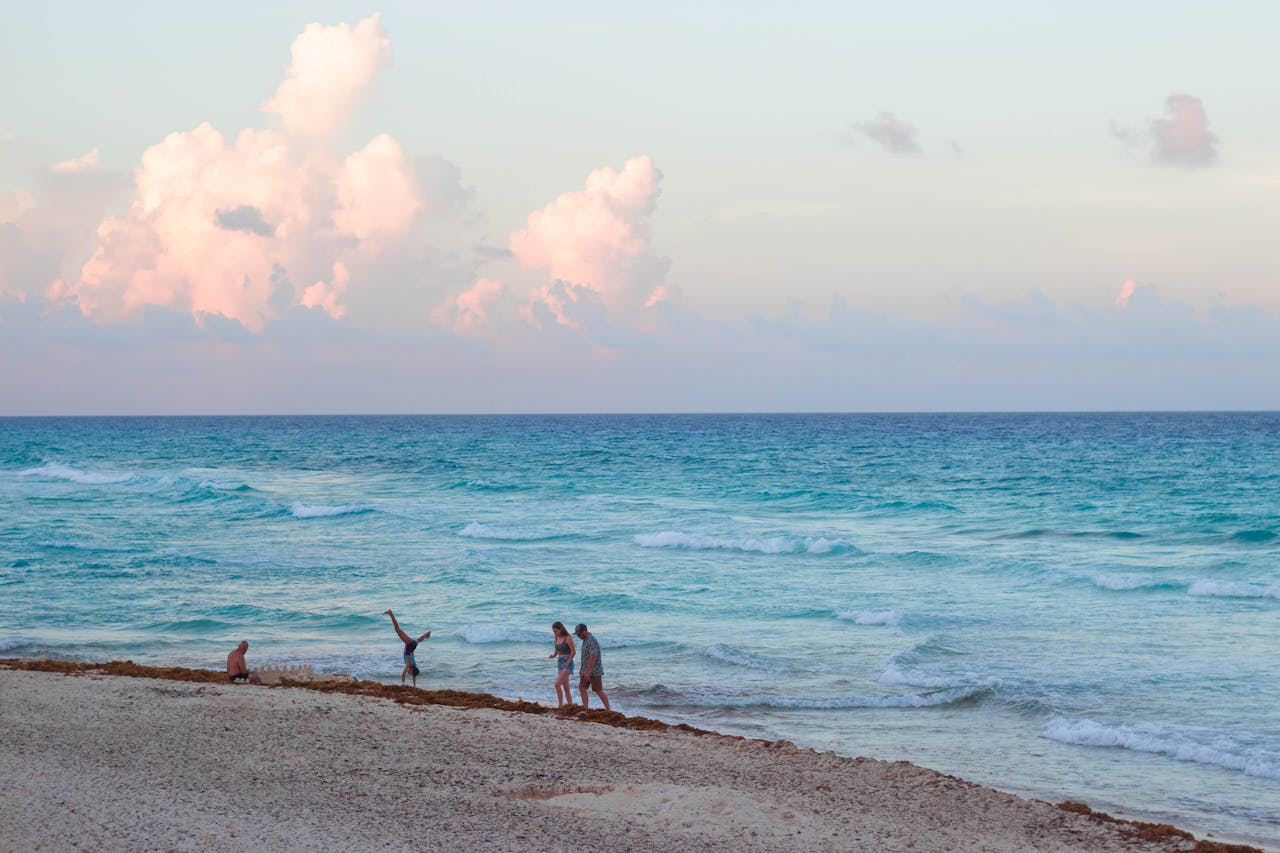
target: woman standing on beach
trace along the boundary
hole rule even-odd
[[[572,702],[569,684],[569,679],[574,670],[575,645],[570,634],[561,622],[555,621],[552,626],[555,643],[554,649],[549,658],[555,658],[557,662],[557,673],[555,684],[558,706],[561,707]]]
[[[414,653],[418,644],[431,636],[431,632],[429,631],[420,636],[416,640],[412,638],[401,629],[391,609],[387,609],[384,613],[390,616],[395,631],[404,644],[403,658],[404,664],[401,675],[402,686],[405,682],[406,675],[411,675],[413,685],[416,689],[416,677],[420,671],[416,664]]]

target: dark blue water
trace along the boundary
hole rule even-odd
[[[1065,798],[1226,834],[1280,842],[1280,416],[1276,414],[1039,414],[1031,415],[918,415],[0,419],[0,653],[217,666],[236,640],[251,639],[251,661],[299,663],[386,680],[399,677],[398,646],[382,610],[393,606],[411,631],[435,631],[418,653],[425,683],[553,701],[549,622],[588,622],[602,642],[611,697],[622,710],[859,754],[910,760],[1018,792]]]

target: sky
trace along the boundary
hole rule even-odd
[[[1280,62],[1274,49],[1280,6],[1267,2],[683,3],[490,2],[111,4],[56,1],[8,10],[0,45],[0,415],[1280,409]]]

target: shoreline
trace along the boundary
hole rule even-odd
[[[285,681],[277,686],[230,686],[220,671],[107,664],[0,659],[1,722],[9,728],[4,766],[23,769],[23,777],[0,778],[0,846],[64,848],[83,841],[130,845],[197,846],[232,849],[420,846],[434,832],[447,845],[467,849],[563,849],[583,845],[606,849],[771,849],[1054,850],[1196,850],[1205,853],[1241,853],[1260,849],[1209,838],[1199,840],[1176,827],[1117,819],[1078,803],[1051,804],[1016,796],[910,764],[844,756],[600,710],[559,709],[485,694],[411,688],[370,681]],[[71,802],[76,817],[53,832],[43,816]],[[193,813],[180,815],[162,806],[165,795],[196,798]],[[237,834],[239,808],[275,827]],[[353,802],[382,816],[375,822],[359,820]],[[342,836],[353,830],[334,816],[356,821],[360,837]],[[111,820],[119,809],[133,816],[121,827]],[[582,839],[583,826],[596,827],[597,842]],[[85,776],[106,784],[81,791]],[[440,808],[407,807],[423,797]]]

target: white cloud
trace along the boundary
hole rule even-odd
[[[291,61],[286,70],[286,78],[263,108],[265,112],[278,115],[288,133],[314,137],[330,134],[342,124],[379,73],[389,65],[392,57],[390,43],[377,13],[360,21],[353,27],[345,23],[331,26],[314,23],[308,25],[291,45]]]

